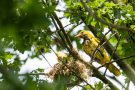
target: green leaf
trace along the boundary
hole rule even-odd
[[[62,75],[59,75],[57,79],[54,83],[54,90],[67,90],[66,83],[67,83],[67,79]]]
[[[38,68],[39,69],[35,69],[40,72],[44,72],[44,69]]]
[[[52,6],[54,5],[46,7],[45,8],[45,12],[49,13],[49,14],[53,13],[56,7],[57,6]]]
[[[135,30],[135,25],[130,25],[131,29]]]
[[[13,55],[9,53],[5,53],[4,56],[5,60],[8,60],[12,58],[13,56]]]
[[[97,22],[94,20],[92,22],[91,20],[91,25],[95,27],[95,26]]]
[[[103,88],[103,83],[101,82],[99,82],[95,84],[95,90],[102,90]]]
[[[82,89],[83,90],[93,90],[89,85],[85,85]]]

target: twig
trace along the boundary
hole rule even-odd
[[[129,90],[130,80],[128,80],[126,88],[126,90]]]
[[[69,26],[73,24],[71,23],[67,25],[62,28],[65,28]]]
[[[115,36],[116,32],[110,36],[110,38],[105,41],[104,42],[103,44],[102,42],[102,46],[106,43],[114,36]]]
[[[51,68],[52,66],[47,59],[43,54],[43,52],[37,47],[39,52],[49,65]]]
[[[53,17],[51,15],[51,18],[54,24],[58,34],[59,35],[61,39],[64,44],[63,43],[63,47],[66,47],[70,52],[70,48],[67,46],[66,42],[62,36],[60,32],[61,31],[58,27]]]
[[[115,48],[113,52],[112,53],[111,57],[110,58],[110,62],[111,60],[112,59],[114,54],[116,51],[120,41],[121,37],[120,35],[119,38]],[[106,69],[104,73],[104,76],[106,74],[107,70],[107,69],[109,66],[109,64],[107,64]]]
[[[65,12],[65,10],[57,9],[55,10],[58,12]]]
[[[51,46],[50,45],[50,49],[54,52],[54,54],[57,56],[56,52],[55,52]]]
[[[83,90],[89,90],[87,88],[82,85],[76,85],[83,88]]]
[[[135,57],[135,55],[130,55],[132,56],[128,56],[120,59],[114,60],[110,62],[106,63],[101,66],[98,67],[97,69],[98,69],[105,66],[105,65],[110,64],[114,62],[118,62],[122,60],[127,59],[134,57]]]
[[[40,50],[39,51],[42,56],[46,61],[49,65],[51,68],[52,66],[47,59]]]
[[[65,41],[60,32],[60,31],[64,29],[60,29],[59,29],[58,25],[57,27],[57,23],[59,24],[62,26],[60,28],[64,28],[63,27],[60,21],[59,20],[59,19],[55,13],[54,13],[51,15],[50,16],[54,24],[56,29],[58,32],[58,34],[62,40],[64,44],[62,45],[68,49],[69,52],[70,50],[70,49],[67,45]],[[42,0],[42,2],[46,7],[46,4],[44,0]],[[55,20],[57,21],[57,22],[56,24]],[[55,19],[54,19],[54,18],[55,18]]]
[[[98,43],[97,47],[96,48],[92,54],[92,56],[91,60],[92,62],[94,58],[95,60],[95,55],[99,47],[100,48],[101,47],[112,38],[115,34],[115,32],[108,40],[107,38],[105,42],[104,40],[103,44],[102,42]],[[111,31],[108,31],[104,36],[103,38],[102,36],[101,42],[103,40],[105,36],[106,35]],[[102,44],[101,45],[101,43],[102,43]]]
[[[95,58],[95,54],[97,51],[99,47],[99,45],[101,47],[100,45],[101,45],[103,39],[111,31],[109,30],[108,32],[105,33],[105,35],[101,39],[100,43],[99,42],[95,50],[94,50],[94,52],[92,53],[92,58],[91,61],[93,61],[94,58]],[[106,42],[107,40],[103,42]],[[103,45],[103,44],[102,45]]]
[[[82,24],[83,22],[78,23],[80,24],[74,25],[72,27],[68,32],[69,33],[70,32],[78,26]]]
[[[62,24],[56,14],[57,13],[53,13],[53,17],[54,17],[61,30],[62,31],[67,42],[70,48],[72,49],[73,47],[71,43],[71,41],[65,31]]]
[[[33,75],[49,75],[46,73],[28,73],[26,74],[18,74],[18,76],[22,76]]]
[[[119,59],[113,61],[118,61],[131,58],[134,57],[135,57],[135,55],[132,55]]]
[[[63,17],[59,17],[59,19],[61,19],[65,18],[64,15]]]
[[[118,83],[124,88],[126,87],[114,76],[105,75],[108,77],[114,80]]]
[[[119,38],[115,48],[112,53],[110,60],[112,59],[114,54],[116,51],[121,39],[121,35],[119,35]]]
[[[115,33],[116,31],[113,30],[113,28],[109,27],[109,30],[113,33]],[[115,36],[115,37],[118,41],[119,37],[118,33],[116,33]]]

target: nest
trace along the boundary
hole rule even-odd
[[[77,60],[78,61],[74,61],[73,60],[69,61],[65,63],[60,62],[54,65],[54,66],[50,71],[48,74],[49,77],[54,80],[58,78],[58,76],[63,75],[63,76],[68,78],[68,79],[67,83],[70,84],[73,82],[75,82],[79,84],[80,83],[84,80],[86,80],[89,76],[90,78],[90,72],[92,72],[88,69],[87,68],[83,63]]]

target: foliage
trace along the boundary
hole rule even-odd
[[[0,66],[0,90],[45,90],[66,90],[71,88],[66,85],[65,82],[67,78],[60,76],[58,80],[52,82],[48,82],[48,80],[44,79],[40,79],[40,75],[45,70],[39,69],[41,68],[35,70],[31,73],[23,74],[18,74],[21,68],[29,59],[38,58],[40,61],[40,56],[47,53],[54,52],[51,47],[56,47],[57,52],[63,50],[69,52],[74,60],[78,60],[78,54],[76,54],[73,47],[77,46],[78,51],[82,50],[81,40],[76,38],[75,39],[75,34],[81,29],[75,27],[80,27],[88,30],[94,34],[102,42],[108,42],[102,45],[109,54],[112,60],[117,63],[127,80],[125,83],[128,86],[124,87],[128,90],[130,81],[135,84],[134,72],[135,72],[135,28],[135,1],[133,0],[73,0],[1,0],[0,5]],[[93,85],[89,85],[84,81],[87,85],[82,85],[83,90],[103,90],[118,89],[118,87],[113,84],[111,80],[107,79],[103,74],[98,71],[96,68],[93,72],[93,76],[101,80]],[[63,22],[59,14],[62,12],[62,18],[69,20],[71,27],[65,28],[62,22]],[[25,60],[21,60],[21,55],[20,57],[18,53],[22,54],[27,51],[31,53]],[[64,2],[66,8],[62,9],[58,9],[62,2]],[[106,28],[109,29],[109,34],[105,32],[107,32]],[[76,83],[73,87],[78,85]],[[87,63],[84,62],[88,67]],[[115,81],[119,83],[116,79]]]

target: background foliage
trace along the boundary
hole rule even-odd
[[[122,87],[126,90],[128,90],[130,81],[135,85],[135,77],[134,79],[135,71],[135,27],[135,4],[134,0],[79,0],[56,0],[58,1],[52,0],[1,0],[0,5],[0,65],[0,90],[66,90],[71,88],[65,82],[66,78],[62,76],[58,79],[50,83],[46,80],[40,79],[40,73],[44,73],[42,69],[33,70],[34,74],[25,74],[21,75],[19,74],[20,68],[23,65],[27,62],[28,58],[40,58],[39,56],[46,53],[53,52],[51,47],[56,46],[57,51],[65,50],[70,53],[73,58],[78,58],[73,49],[73,43],[75,43],[79,51],[82,50],[80,40],[74,37],[78,30],[76,28],[77,26],[84,25],[83,28],[90,31],[97,37],[102,41],[108,41],[104,46],[107,51],[115,62],[117,63],[121,70],[123,75],[126,79],[124,85],[120,83]],[[110,80],[105,77],[108,77],[101,74],[103,73],[95,72],[93,77],[99,78],[100,81],[96,83],[91,87],[86,82],[86,85],[82,85],[82,90],[109,90],[113,88],[117,89],[118,87],[112,84]],[[14,52],[19,51],[19,53],[23,53],[28,50],[31,54],[25,60],[21,60],[19,55]],[[70,24],[64,27],[61,21],[64,17],[69,20]],[[61,2],[65,2],[65,9],[58,9],[57,7]],[[109,30],[109,34],[104,34],[104,32],[107,32],[105,28]],[[114,76],[109,77],[113,79],[119,83]],[[58,14],[63,13],[61,18]],[[73,87],[79,84],[73,84],[72,87]],[[65,28],[69,26],[71,28]]]

